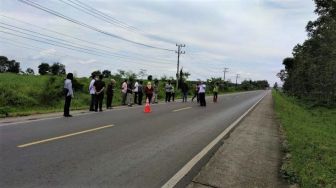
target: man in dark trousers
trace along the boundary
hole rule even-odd
[[[93,111],[94,111],[95,99],[96,95],[95,94],[94,85],[93,87],[95,80],[96,82],[96,78],[95,74],[92,74],[91,76],[91,80],[89,86],[89,92],[91,96],[90,109],[88,110]]]
[[[69,112],[70,110],[71,99],[74,97],[72,85],[73,78],[73,74],[72,73],[68,73],[66,79],[64,83],[64,92],[65,96],[64,113],[64,117],[72,117]]]
[[[143,95],[144,89],[143,85],[143,81],[141,81],[143,80],[139,81],[138,88],[138,105],[142,105]]]
[[[183,82],[181,86],[182,96],[182,102],[187,102],[187,97],[189,89],[188,84],[185,82]]]
[[[95,105],[95,109],[96,113],[98,110],[98,106],[99,106],[99,110],[100,112],[103,111],[102,108],[103,101],[104,95],[105,83],[101,80],[103,79],[103,75],[99,75],[99,79],[94,82],[94,87],[96,95]]]
[[[204,106],[205,108],[206,104],[205,95],[206,90],[206,86],[202,81],[199,86],[199,94],[200,106]]]
[[[106,92],[107,97],[106,100],[106,108],[108,109],[112,109],[113,95],[114,95],[115,83],[116,83],[114,79],[111,79],[111,82],[108,84]]]

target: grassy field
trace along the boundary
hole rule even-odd
[[[336,187],[336,109],[316,108],[311,109],[295,99],[284,95],[278,92],[273,92],[273,95],[275,103],[275,109],[278,116],[283,127],[288,144],[288,150],[290,156],[283,166],[282,169],[289,180],[293,183],[297,183],[302,187]]]

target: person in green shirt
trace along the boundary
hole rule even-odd
[[[218,94],[219,86],[218,82],[216,82],[213,90],[213,102],[216,103],[217,103]]]

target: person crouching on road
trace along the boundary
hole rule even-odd
[[[216,103],[217,102],[219,87],[219,85],[216,81],[213,91],[213,102]]]
[[[71,99],[74,97],[72,85],[73,78],[73,74],[72,73],[68,73],[66,79],[64,83],[64,92],[65,96],[64,111],[64,117],[72,117],[69,112],[70,111]]]
[[[95,81],[94,85],[96,96],[95,105],[95,109],[96,113],[98,111],[98,107],[99,107],[99,111],[102,112],[102,107],[104,96],[105,82],[101,79],[103,79],[103,75],[99,75],[99,79]]]
[[[200,106],[204,106],[205,107],[206,105],[205,95],[206,87],[206,86],[202,81],[199,86],[199,92]]]
[[[132,102],[133,97],[132,99],[133,95],[133,89],[131,81],[128,81],[127,84],[127,103],[129,107],[132,107],[132,103],[133,101]]]
[[[116,83],[114,79],[111,79],[111,82],[108,84],[106,92],[107,97],[106,100],[106,108],[108,109],[112,109],[113,98],[114,94],[115,84]]]
[[[148,98],[149,102],[150,103],[151,103],[153,95],[154,90],[153,89],[152,84],[151,86],[151,82],[148,82],[146,87],[145,87],[146,101]]]
[[[95,74],[92,74],[91,77],[92,78],[89,85],[89,92],[91,96],[91,99],[89,111],[94,111],[95,99],[95,95],[96,97],[95,93],[94,86],[93,87],[95,80],[96,82],[96,78],[97,79]]]

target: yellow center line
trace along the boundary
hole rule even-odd
[[[173,112],[177,112],[182,110],[186,110],[191,108],[193,107],[186,107],[184,108],[173,110]]]
[[[43,143],[52,141],[65,138],[77,135],[86,133],[96,131],[102,129],[112,127],[116,125],[111,124],[113,125],[108,125],[96,128],[86,130],[82,131],[69,134],[64,135],[51,138],[37,141],[25,144],[19,145],[16,147],[22,148],[34,145]]]

